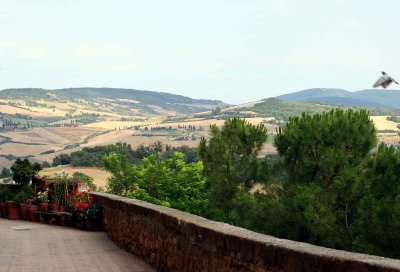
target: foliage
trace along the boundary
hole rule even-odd
[[[55,175],[51,177],[54,181],[51,186],[52,192],[52,196],[51,194],[53,200],[60,204],[66,204],[66,198],[69,192],[80,183],[85,183],[91,191],[97,191],[97,187],[94,183],[93,178],[83,173],[78,172],[74,172],[72,177],[65,173]]]
[[[366,111],[353,111],[351,110],[345,111],[338,109],[320,114],[316,114],[312,116],[304,113],[301,117],[291,117],[288,123],[283,127],[278,128],[278,134],[275,139],[275,143],[278,152],[284,159],[284,164],[289,175],[289,179],[291,183],[309,183],[314,182],[327,187],[333,184],[336,177],[342,176],[342,170],[358,166],[368,153],[375,145],[377,140],[375,134],[376,130]]]
[[[146,200],[153,203],[176,208],[182,210],[198,214],[202,214],[207,204],[207,198],[205,184],[205,180],[202,174],[203,166],[201,162],[193,163],[185,163],[183,154],[175,151],[172,157],[164,160],[157,160],[154,155],[147,158],[143,159],[143,164],[136,168],[136,173],[137,179],[136,183],[139,189],[132,192],[128,196],[135,197],[140,196]]]
[[[65,153],[61,153],[61,154],[54,157],[53,160],[53,166],[64,165],[70,164],[71,162],[70,156],[69,155]]]
[[[46,150],[48,151],[44,151],[39,154],[41,155],[50,154],[55,153],[55,150]]]
[[[377,152],[372,155],[368,162],[363,184],[364,190],[362,197],[358,206],[358,217],[355,225],[356,233],[353,250],[377,255],[381,255],[394,258],[400,258],[400,246],[399,242],[400,236],[400,153],[392,147],[381,144]]]
[[[357,218],[357,207],[363,192],[362,180],[365,163],[371,150],[376,144],[375,128],[366,111],[362,110],[358,111],[336,109],[332,111],[314,115],[304,114],[300,117],[291,117],[286,125],[278,129],[278,134],[275,141],[278,152],[283,158],[283,166],[288,178],[282,182],[282,189],[280,197],[284,207],[281,214],[282,222],[293,226],[280,234],[288,238],[341,249],[351,250],[356,230],[355,225]]]
[[[13,194],[12,193],[7,186],[1,186],[0,189],[0,202],[5,202],[13,198]]]
[[[62,205],[64,205],[67,203],[66,199],[69,191],[71,191],[74,184],[68,175],[69,174],[62,173],[64,174],[52,176],[54,177],[51,178],[55,181],[53,184],[54,200],[58,203]]]
[[[116,153],[112,153],[104,157],[104,165],[106,170],[112,173],[112,176],[109,178],[107,186],[109,192],[115,194],[123,196],[127,196],[130,192],[136,189],[136,183],[135,185],[136,175],[136,166],[129,164],[126,155]]]
[[[0,178],[4,178],[9,177],[12,175],[11,170],[9,168],[3,167],[0,174]]]
[[[166,146],[166,150],[164,153],[162,143],[158,142],[155,144],[155,148],[149,149],[142,145],[138,146],[134,151],[130,145],[125,143],[119,143],[101,146],[89,147],[84,147],[82,150],[73,152],[70,154],[60,154],[53,159],[53,165],[55,166],[63,164],[70,164],[75,167],[79,166],[84,167],[104,167],[104,157],[112,153],[118,153],[124,155],[129,163],[134,164],[140,164],[143,158],[147,157],[153,154],[157,156],[158,159],[169,158],[172,156],[173,152],[178,151],[184,153],[186,162],[193,162],[197,161],[197,148],[191,148],[187,146],[174,147]]]
[[[51,167],[50,163],[46,161],[44,161],[41,166],[43,167],[41,168],[47,168]]]
[[[14,196],[13,201],[17,203],[18,204],[26,204],[30,198],[31,199],[34,195],[34,192],[31,185],[26,185]]]
[[[249,191],[258,180],[260,168],[265,168],[265,164],[260,163],[257,156],[267,138],[266,128],[261,124],[255,126],[242,119],[236,118],[225,120],[224,126],[220,129],[215,125],[211,126],[210,134],[211,138],[208,141],[202,138],[200,144],[200,156],[204,164],[204,172],[207,177],[210,188],[210,200],[212,204],[221,209],[226,213],[233,209],[233,200],[235,196],[241,189]]]
[[[41,165],[37,163],[36,162],[32,164],[28,159],[20,160],[22,159],[17,159],[11,167],[10,169],[11,169],[13,173],[13,177],[14,181],[18,184],[23,185],[29,184],[33,177],[35,177],[42,169]]]
[[[94,183],[94,182],[93,178],[83,173],[79,172],[74,172],[71,180],[72,184],[83,183],[87,184],[90,190],[95,191],[97,190],[97,186]]]
[[[108,183],[108,188],[109,192],[134,198],[140,199],[161,205],[177,208],[181,210],[199,214],[204,214],[209,212],[207,207],[208,203],[207,196],[206,183],[202,174],[203,166],[201,162],[191,163],[185,163],[183,153],[175,152],[170,158],[162,160],[157,159],[155,155],[143,159],[142,164],[138,165],[129,164],[124,156],[115,153],[108,155],[105,159],[106,169],[113,174]]]
[[[182,145],[184,146],[172,147],[168,146],[167,145],[165,154],[163,154],[163,158],[171,158],[173,157],[175,152],[178,152],[183,154],[185,163],[188,163],[197,162],[199,158],[198,157],[198,148],[193,148],[186,145]]]

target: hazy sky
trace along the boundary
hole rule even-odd
[[[0,89],[19,87],[59,88],[70,87],[118,87],[167,92],[198,98],[219,99],[229,103],[241,103],[314,87],[326,87],[341,88],[352,91],[370,88],[382,69],[400,81],[400,0],[394,0],[300,0],[233,0],[229,1],[219,0],[62,0],[0,0]]]

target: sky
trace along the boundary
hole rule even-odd
[[[301,0],[146,0],[0,0],[0,89],[32,87],[50,89],[76,87],[110,87],[169,92],[194,98],[215,99],[234,104],[248,102],[310,88],[338,88],[354,91],[371,88],[382,70],[400,81],[400,0]]]

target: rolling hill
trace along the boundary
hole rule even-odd
[[[269,98],[237,105],[229,106],[220,101],[196,99],[167,93],[113,88],[74,88],[53,90],[26,88],[24,89],[7,89],[0,92],[0,167],[5,166],[9,167],[16,158],[29,158],[37,162],[51,161],[56,155],[77,151],[87,146],[105,145],[121,142],[137,146],[143,144],[147,147],[157,141],[173,146],[187,145],[196,147],[200,139],[208,136],[208,129],[211,124],[223,125],[224,119],[231,117],[241,117],[257,124],[261,122],[267,125],[272,133],[291,116],[306,112],[312,114],[330,110],[337,107],[348,108],[364,107],[368,109],[381,131],[385,132],[384,138],[386,142],[398,142],[397,121],[386,120],[388,116],[400,116],[400,91],[365,90],[354,93],[339,89],[310,89],[281,96],[277,98]],[[270,152],[274,152],[271,144],[269,143]],[[196,127],[196,131],[189,128]]]
[[[30,103],[26,106],[38,106],[38,101],[41,101],[39,106],[49,106],[50,102],[67,104],[68,102],[79,104],[87,110],[94,110],[101,108],[109,112],[115,112],[122,115],[137,115],[138,113],[142,115],[162,115],[171,113],[184,114],[200,112],[214,108],[220,105],[225,105],[220,101],[213,100],[193,99],[188,97],[162,92],[146,91],[130,89],[110,88],[79,88],[59,89],[51,90],[26,88],[24,89],[7,89],[0,91],[0,100],[15,101],[21,100]],[[70,110],[80,107],[78,105],[72,105]],[[58,106],[52,105],[53,108]]]
[[[375,108],[400,109],[400,90],[387,90],[369,89],[353,92],[340,89],[324,88],[314,88],[279,96],[277,98],[288,101],[302,101],[319,103],[352,107]]]

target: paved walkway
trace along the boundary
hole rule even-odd
[[[140,259],[125,251],[117,247],[107,236],[104,232],[90,232],[66,227],[54,226],[26,221],[17,221],[4,219],[0,219],[0,271],[52,271],[103,271],[144,272],[157,271]]]

